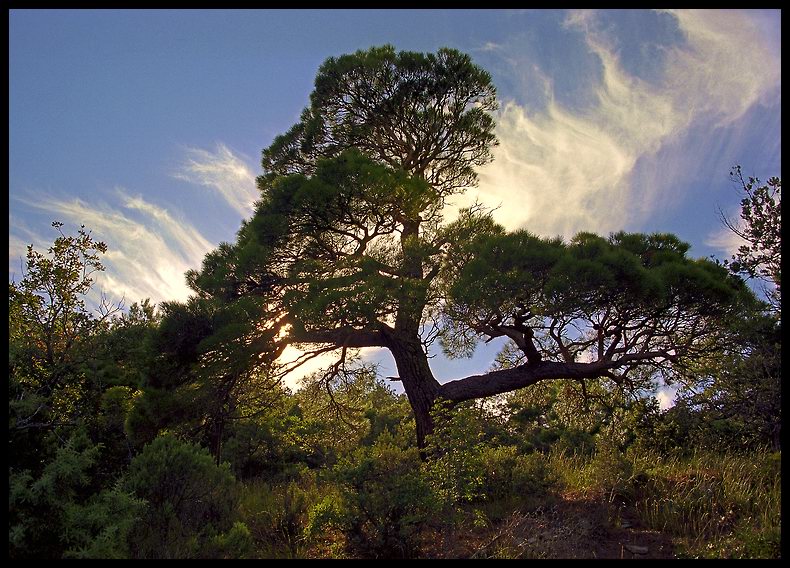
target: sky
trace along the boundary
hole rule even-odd
[[[187,299],[189,292],[183,272],[200,266],[203,256],[223,241],[233,242],[241,221],[251,215],[262,150],[294,124],[308,101],[318,67],[326,58],[390,43],[398,50],[432,52],[447,46],[469,54],[475,63],[491,73],[501,106],[495,117],[498,140],[493,162],[479,169],[479,185],[456,198],[457,208],[477,200],[495,209],[494,218],[510,229],[525,228],[541,236],[569,238],[582,229],[605,235],[613,231],[672,232],[691,245],[691,257],[729,258],[738,243],[721,222],[720,213],[737,218],[740,195],[728,174],[735,163],[760,180],[781,175],[781,16],[779,10],[602,10],[13,10],[9,14],[9,280],[21,278],[21,260],[29,243],[43,251],[57,236],[50,222],[58,219],[71,234],[82,224],[110,247],[97,286],[109,296],[130,303],[148,298],[156,302]],[[440,382],[488,370],[501,343],[481,346],[472,359],[448,361],[439,353],[430,362]],[[394,374],[394,363],[384,353],[366,353],[366,357],[380,362],[382,375]]]

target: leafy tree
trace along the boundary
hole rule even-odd
[[[152,338],[161,320],[161,312],[148,298],[140,302],[132,303],[126,311],[114,316],[109,325],[98,334],[93,349],[92,373],[95,381],[103,386],[121,386],[136,389],[144,384],[146,371],[155,355],[152,344]]]
[[[740,325],[738,348],[721,352],[715,356],[700,359],[695,367],[695,380],[678,392],[678,399],[685,403],[689,417],[695,424],[692,440],[695,445],[709,447],[716,450],[752,450],[767,447],[777,450],[781,447],[782,400],[781,393],[781,327],[771,315],[756,313]]]
[[[154,439],[161,430],[170,428],[211,448],[218,465],[221,461],[222,443],[227,437],[226,427],[229,421],[249,418],[269,408],[278,394],[278,379],[268,372],[268,359],[259,357],[260,353],[276,351],[271,345],[272,333],[255,324],[266,317],[259,301],[255,297],[228,304],[194,298],[185,303],[167,301],[161,305],[161,321],[151,332],[150,347],[153,354],[143,372],[143,395],[137,399],[129,417],[128,426],[135,444],[140,447]]]
[[[696,443],[717,448],[731,448],[735,440],[739,448],[751,448],[769,445],[776,450],[780,448],[781,415],[781,179],[773,176],[764,185],[754,176],[745,180],[740,166],[735,166],[729,175],[743,193],[739,222],[732,220],[721,213],[722,223],[743,241],[735,255],[723,264],[736,274],[769,282],[772,288],[764,292],[770,306],[760,305],[731,324],[739,336],[736,344],[712,357],[700,358],[695,367],[696,381],[680,393],[691,418],[696,421]]]
[[[262,152],[265,173],[257,179],[262,196],[253,217],[242,224],[235,244],[225,243],[205,257],[202,268],[187,275],[198,298],[232,304],[255,297],[267,306],[267,318],[259,324],[272,331],[273,345],[297,344],[314,354],[334,352],[338,358],[324,379],[349,372],[352,350],[368,346],[389,349],[415,417],[417,442],[422,449],[434,426],[431,410],[441,398],[453,403],[488,397],[555,379],[632,381],[647,368],[670,375],[711,345],[729,339],[723,323],[751,300],[742,282],[711,262],[686,258],[689,246],[670,235],[616,234],[607,239],[583,232],[568,243],[538,238],[524,231],[509,233],[478,205],[465,210],[452,223],[442,220],[448,197],[476,182],[475,168],[491,159],[495,91],[489,75],[457,50],[443,49],[436,54],[398,53],[388,46],[330,59],[319,70],[310,104],[297,125]],[[508,337],[524,356],[519,365],[439,384],[428,365],[428,348],[438,339],[449,356],[470,356],[477,341]]]
[[[739,246],[738,251],[727,264],[733,272],[745,275],[751,278],[760,278],[773,284],[776,288],[766,293],[774,309],[778,312],[781,307],[781,178],[771,177],[764,185],[760,185],[760,180],[750,176],[747,182],[744,178],[740,166],[735,166],[730,174],[732,180],[739,184],[745,196],[741,201],[740,223],[730,219],[722,213],[721,218],[726,227],[745,242]]]
[[[92,287],[94,274],[103,270],[100,257],[106,250],[106,244],[94,239],[83,225],[75,236],[65,235],[60,222],[52,222],[59,235],[45,254],[29,246],[21,281],[9,283],[9,444],[11,469],[28,469],[35,475],[39,475],[47,461],[53,457],[61,439],[68,439],[75,430],[94,423],[102,387],[94,372],[97,349],[101,336],[110,326],[113,315],[120,310],[121,305],[111,305],[103,296],[96,311],[89,310],[87,297]]]

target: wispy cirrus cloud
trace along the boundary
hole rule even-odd
[[[748,12],[722,11],[669,11],[686,42],[663,46],[663,71],[650,81],[626,72],[610,29],[600,23],[600,14],[590,11],[570,11],[564,25],[582,34],[587,46],[601,64],[601,79],[595,88],[593,103],[577,110],[565,107],[555,101],[550,73],[539,70],[534,79],[543,86],[547,100],[545,108],[533,111],[514,101],[505,102],[497,118],[497,132],[501,145],[494,150],[495,160],[481,170],[479,187],[459,199],[459,206],[477,199],[492,207],[500,206],[494,216],[509,228],[525,227],[541,235],[568,237],[582,230],[604,233],[637,224],[659,204],[670,206],[681,197],[671,190],[683,170],[670,163],[704,159],[704,150],[685,147],[688,135],[696,129],[714,130],[737,123],[755,104],[778,105],[781,82],[779,51],[763,37],[761,28]],[[652,164],[642,172],[638,184],[633,183],[634,172],[646,162]],[[519,69],[532,73],[529,62],[522,60]],[[661,164],[656,163],[660,151],[666,153]],[[510,54],[508,60],[519,59]]]
[[[204,256],[216,246],[201,233],[190,220],[168,210],[123,187],[116,187],[90,202],[77,198],[61,198],[42,192],[29,192],[13,199],[27,208],[45,213],[51,218],[65,222],[64,232],[73,234],[80,225],[84,225],[96,239],[108,243],[108,252],[101,257],[106,270],[95,275],[96,284],[89,298],[97,306],[103,292],[110,301],[117,302],[123,298],[126,306],[149,297],[154,302],[186,300],[192,292],[186,284],[185,271],[200,267]],[[242,157],[220,144],[215,152],[193,148],[188,150],[189,159],[177,177],[192,184],[210,187],[232,208],[246,218],[252,213],[254,201],[258,194],[251,168]],[[22,277],[19,259],[25,257],[27,245],[32,244],[38,251],[45,251],[57,235],[44,233],[31,229],[20,217],[9,215],[9,271],[17,281]],[[292,388],[298,388],[302,377],[326,367],[336,359],[331,353],[314,358],[286,376],[285,383]],[[287,364],[299,358],[304,353],[290,346],[280,358],[280,363]]]
[[[124,297],[127,304],[147,298],[156,302],[187,299],[190,291],[183,276],[187,269],[199,267],[202,257],[215,246],[205,238],[189,223],[173,216],[170,212],[121,187],[117,187],[106,196],[113,198],[114,204],[87,202],[79,198],[66,199],[40,194],[18,198],[27,207],[45,212],[53,218],[75,227],[84,225],[96,239],[107,243],[109,251],[101,258],[106,270],[96,276],[97,292],[102,291],[115,300]],[[46,249],[56,235],[44,236],[17,223],[12,228],[12,234],[23,235],[39,249]],[[22,236],[14,236],[14,241],[22,241]],[[9,254],[19,254],[9,248]]]
[[[226,145],[218,143],[214,152],[198,148],[187,148],[188,157],[184,164],[173,174],[175,178],[213,189],[224,199],[226,203],[240,214],[244,218],[249,217],[253,211],[255,202],[260,196],[255,183],[255,175],[244,157],[231,151]]]
[[[185,300],[191,292],[186,283],[185,271],[199,267],[206,253],[216,246],[199,231],[193,222],[123,187],[114,187],[89,202],[80,198],[63,198],[44,192],[28,192],[14,197],[15,201],[75,227],[85,225],[96,238],[108,243],[108,253],[102,258],[107,270],[97,276],[97,286],[113,298],[125,297],[127,303],[149,298],[153,301]],[[220,142],[213,151],[197,148],[187,148],[185,161],[174,176],[195,186],[210,187],[231,208],[246,218],[252,213],[254,201],[258,197],[253,170],[244,157]],[[9,248],[9,271],[14,274],[19,273],[19,259],[24,257],[27,245],[32,243],[39,251],[48,248],[56,235],[48,235],[30,228],[18,217],[10,217]]]

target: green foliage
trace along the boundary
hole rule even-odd
[[[437,511],[437,499],[428,480],[421,471],[419,455],[416,448],[403,449],[395,444],[391,435],[385,433],[378,437],[373,445],[360,447],[345,458],[339,461],[334,470],[342,486],[344,520],[348,541],[353,548],[376,557],[389,557],[406,558],[413,557],[419,549],[421,529],[433,518]]]
[[[101,385],[140,388],[145,382],[145,376],[156,354],[151,344],[152,337],[161,320],[161,312],[147,299],[139,303],[133,303],[126,312],[114,317],[108,327],[100,330],[93,347],[93,358],[91,371],[95,381]]]
[[[697,557],[736,558],[777,558],[779,554],[781,519],[781,466],[779,453],[757,452],[747,456],[742,456],[703,452],[683,459],[659,459],[649,454],[636,457],[635,465],[647,471],[646,480],[638,490],[636,506],[650,527],[676,534],[682,541],[687,555]]]
[[[244,523],[237,520],[228,531],[214,536],[204,546],[200,553],[200,558],[207,559],[246,559],[254,557],[254,547],[252,537],[248,528]]]
[[[590,464],[590,476],[594,488],[602,491],[607,496],[609,501],[613,502],[616,498],[630,499],[632,495],[634,472],[633,465],[616,445],[601,440]]]
[[[452,49],[443,48],[436,53],[397,52],[388,45],[326,60],[319,70],[310,99],[311,105],[303,111],[300,121],[263,152],[263,169],[273,174],[310,173],[318,156],[331,157],[349,148],[356,148],[371,157],[424,178],[437,188],[447,192],[472,185],[477,178],[474,168],[491,160],[490,147],[496,143],[490,113],[498,108],[490,74],[473,64],[468,56]],[[403,144],[407,141],[420,141],[419,145]]]
[[[452,506],[459,503],[473,502],[485,498],[484,493],[485,474],[483,433],[478,414],[472,405],[466,404],[452,410],[449,406],[437,405],[434,410],[435,430],[427,439],[427,451],[430,458],[423,466],[434,490],[445,506]]]
[[[66,522],[63,532],[71,547],[64,553],[64,558],[99,559],[122,559],[128,557],[129,550],[128,539],[134,526],[144,514],[145,502],[121,490],[118,485],[92,496],[86,503],[69,503],[65,509]]]
[[[101,446],[102,450],[99,468],[105,478],[109,480],[117,478],[120,474],[129,464],[132,458],[132,446],[126,430],[127,420],[135,400],[141,395],[141,391],[125,386],[115,386],[107,389],[100,395],[96,421],[96,431],[95,438]]]
[[[46,462],[40,476],[35,477],[28,471],[11,472],[9,479],[9,557],[16,558],[104,557],[111,558],[124,557],[127,551],[126,538],[134,522],[142,513],[144,502],[118,487],[102,490],[96,490],[95,471],[101,448],[91,444],[85,434],[72,436],[65,445],[58,449],[51,461]]]
[[[226,429],[229,420],[252,414],[261,406],[266,406],[279,395],[278,381],[271,376],[271,358],[261,356],[271,352],[273,331],[257,323],[267,317],[258,299],[246,298],[229,305],[194,297],[185,303],[167,302],[162,305],[162,319],[151,335],[151,345],[155,354],[145,371],[146,375],[142,396],[137,399],[128,419],[127,425],[136,448],[150,442],[161,430],[170,429],[210,447],[217,461],[221,461],[222,445],[228,436]]]
[[[348,454],[360,445],[371,446],[382,433],[390,433],[402,446],[413,442],[413,427],[407,400],[404,395],[396,395],[393,389],[375,374],[374,370],[362,367],[351,373],[341,376],[329,382],[321,375],[305,378],[299,391],[294,395],[299,405],[301,420],[299,427],[300,443],[307,454],[307,462],[313,466],[333,466],[340,455]]]
[[[523,503],[536,501],[546,496],[556,483],[553,472],[549,468],[547,460],[543,454],[537,452],[525,455],[520,453],[515,446],[504,446],[496,447],[486,446],[482,453],[482,460],[484,471],[484,485],[481,493],[486,500],[517,499]]]
[[[468,259],[448,289],[452,301],[450,309],[458,324],[481,328],[483,321],[498,322],[494,314],[526,315],[525,324],[532,318],[577,319],[590,327],[616,313],[634,324],[642,319],[649,320],[652,314],[678,309],[690,315],[702,310],[708,316],[727,316],[733,303],[748,297],[741,281],[728,277],[727,271],[705,259],[693,260],[684,257],[689,246],[670,235],[613,234],[608,240],[593,234],[579,233],[568,245],[557,239],[547,240],[536,237],[525,231],[495,235],[477,235],[469,244]]]
[[[95,315],[88,309],[86,302],[93,283],[93,275],[103,269],[99,256],[107,250],[105,244],[94,240],[84,226],[79,229],[77,236],[68,236],[61,231],[62,223],[52,222],[59,235],[45,255],[29,245],[22,281],[9,283],[9,439],[12,467],[30,469],[35,476],[41,473],[42,464],[53,457],[52,453],[60,445],[53,433],[57,432],[65,440],[77,425],[91,424],[102,385],[93,374],[97,340],[108,325],[112,314],[120,308],[102,301]]]
[[[307,524],[305,528],[305,534],[307,538],[317,538],[333,527],[342,527],[345,519],[342,499],[337,495],[333,494],[329,494],[312,506],[309,510]]]
[[[182,442],[170,436],[162,436],[150,443],[131,463],[121,487],[149,503],[146,512],[130,534],[131,555],[138,558],[191,558],[206,555],[216,544],[216,538],[236,540],[243,536],[233,525],[238,496],[237,484],[227,463],[217,466],[207,451],[194,445]],[[233,535],[220,536],[233,529]]]
[[[738,334],[741,342],[737,351],[720,353],[716,357],[700,360],[696,370],[696,381],[691,383],[692,387],[679,392],[679,400],[688,406],[698,424],[694,445],[713,449],[730,450],[735,441],[740,449],[753,450],[768,446],[776,449],[780,449],[782,416],[781,393],[781,322],[777,322],[769,315],[755,314],[738,326]]]
[[[269,483],[259,478],[246,483],[242,493],[240,513],[249,530],[259,555],[263,557],[276,558],[300,558],[313,538],[318,536],[308,531],[310,510],[321,497],[313,475],[304,471],[293,480],[276,483]]]
[[[228,426],[222,452],[223,458],[229,462],[232,470],[238,479],[248,479],[258,477],[272,480],[289,478],[291,474],[307,461],[307,453],[303,446],[302,431],[304,427],[301,420],[297,415],[290,413],[284,404],[275,404],[269,408],[248,418],[235,420]]]
[[[746,182],[739,166],[735,166],[730,175],[733,180],[740,185],[745,197],[741,200],[740,223],[733,222],[721,215],[725,225],[745,242],[739,246],[738,251],[726,265],[735,273],[742,274],[752,278],[761,278],[775,285],[776,289],[767,293],[775,312],[781,309],[781,178],[772,177],[762,186],[759,179],[750,176]]]

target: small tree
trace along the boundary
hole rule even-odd
[[[741,201],[740,222],[732,220],[721,212],[721,218],[726,227],[745,242],[739,246],[738,251],[727,264],[734,273],[742,274],[750,278],[760,278],[773,284],[775,288],[765,293],[777,314],[781,308],[781,178],[772,177],[762,186],[758,178],[749,177],[747,182],[744,178],[740,166],[736,165],[730,173],[731,178],[739,185],[745,195]]]
[[[237,557],[250,553],[251,538],[244,525],[236,522],[236,508],[239,495],[236,481],[231,472],[228,464],[216,465],[206,450],[194,445],[182,442],[170,436],[162,436],[153,441],[133,460],[122,484],[123,489],[146,501],[148,507],[130,533],[131,556],[138,558],[191,558],[204,556]],[[238,546],[235,550],[221,550],[223,543]]]
[[[57,428],[71,428],[89,422],[95,414],[101,388],[92,381],[90,365],[94,358],[99,332],[107,328],[112,317],[121,308],[120,304],[112,305],[103,297],[96,311],[89,310],[85,301],[93,285],[93,275],[104,269],[99,256],[107,251],[105,243],[95,240],[83,225],[76,236],[63,234],[61,222],[53,222],[52,226],[60,233],[46,254],[36,251],[32,245],[28,246],[22,281],[9,283],[9,431],[12,468],[32,467],[39,472],[44,455],[45,437]]]

